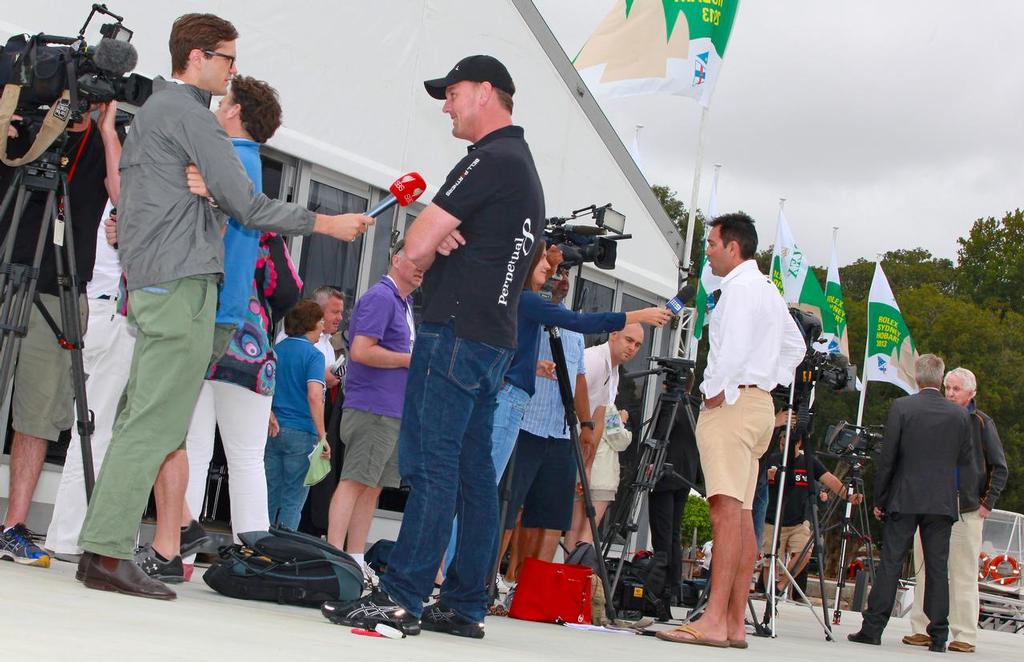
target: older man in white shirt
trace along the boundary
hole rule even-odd
[[[777,384],[789,385],[807,347],[778,290],[759,270],[754,258],[758,237],[752,219],[743,212],[719,216],[710,222],[707,256],[714,274],[724,278],[710,317],[710,350],[701,390],[705,399],[696,431],[710,509],[715,556],[712,566],[710,599],[697,627],[688,624],[657,635],[673,642],[746,649],[744,615],[750,580],[757,554],[751,514],[759,458],[768,447],[774,425],[774,409],[770,392]]]

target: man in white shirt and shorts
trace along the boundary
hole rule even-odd
[[[747,648],[744,615],[751,576],[757,554],[751,511],[758,470],[758,459],[770,445],[775,415],[770,391],[778,384],[789,385],[807,347],[777,288],[760,272],[754,258],[757,246],[757,235],[752,218],[742,213],[721,215],[710,222],[707,256],[714,274],[723,278],[710,318],[710,349],[701,389],[704,399],[696,433],[710,509],[715,556],[711,571],[711,591],[707,607],[697,626],[686,624],[674,630],[657,633],[662,640],[719,647]]]

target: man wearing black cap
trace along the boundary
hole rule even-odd
[[[487,602],[486,588],[497,546],[498,508],[490,441],[497,395],[516,346],[516,309],[545,218],[542,188],[522,128],[511,124],[513,82],[506,68],[494,57],[479,55],[463,58],[445,77],[424,82],[429,95],[445,102],[442,110],[452,118],[454,136],[471,142],[468,154],[452,169],[439,192],[406,233],[405,255],[426,272],[423,287],[426,305],[411,358],[399,440],[399,469],[411,489],[399,537],[389,557],[387,573],[381,577],[380,590],[352,603],[325,603],[322,612],[333,623],[372,628],[378,623],[388,623],[411,635],[425,629],[480,639]],[[423,609],[450,535],[453,515],[460,519],[456,551],[437,602]]]

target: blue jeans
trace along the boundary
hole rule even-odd
[[[767,481],[756,487],[752,509],[753,524],[758,553],[762,549],[764,529],[769,499],[769,487]]]
[[[499,484],[513,452],[521,425],[531,396],[512,384],[506,383],[498,393],[491,440],[492,448],[491,453],[496,479]],[[449,566],[454,558],[458,529],[458,519],[453,524],[453,528],[445,558],[445,569]]]
[[[486,585],[496,551],[498,536],[498,509],[495,471],[491,455],[491,437],[497,396],[514,350],[456,337],[452,324],[422,323],[419,328],[409,370],[399,441],[399,471],[410,489],[399,536],[389,558],[388,572],[381,576],[380,585],[391,598],[418,618],[423,612],[423,602],[431,592],[438,565],[451,532],[453,516],[457,515],[463,524],[457,537],[456,552],[441,590],[441,602],[464,617],[480,623],[484,619],[487,604]]]
[[[277,437],[268,437],[264,456],[267,484],[269,519],[271,524],[277,524],[295,530],[299,524],[302,509],[310,489],[303,483],[309,468],[309,455],[313,450],[318,441],[316,434],[305,430],[282,427]]]

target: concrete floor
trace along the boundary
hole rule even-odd
[[[120,662],[158,660],[244,660],[248,661],[389,660],[485,661],[520,660],[623,660],[736,659],[742,657],[763,661],[826,660],[830,662],[863,662],[867,654],[876,662],[930,658],[927,650],[900,645],[899,639],[909,631],[908,621],[897,619],[890,624],[880,648],[850,644],[844,636],[860,626],[859,614],[846,614],[835,630],[838,642],[825,642],[821,628],[804,606],[782,604],[776,640],[751,637],[748,651],[668,644],[651,637],[626,636],[595,632],[577,632],[561,627],[496,617],[488,618],[486,639],[472,640],[425,632],[420,637],[392,640],[351,635],[349,628],[329,624],[316,610],[229,599],[214,592],[203,583],[198,570],[192,582],[176,587],[179,597],[175,602],[154,601],[89,590],[74,580],[74,565],[55,561],[49,570],[0,562],[0,593],[4,606],[0,613],[0,656],[6,660],[100,660]],[[1020,660],[1024,637],[982,630],[978,654],[968,660]]]

